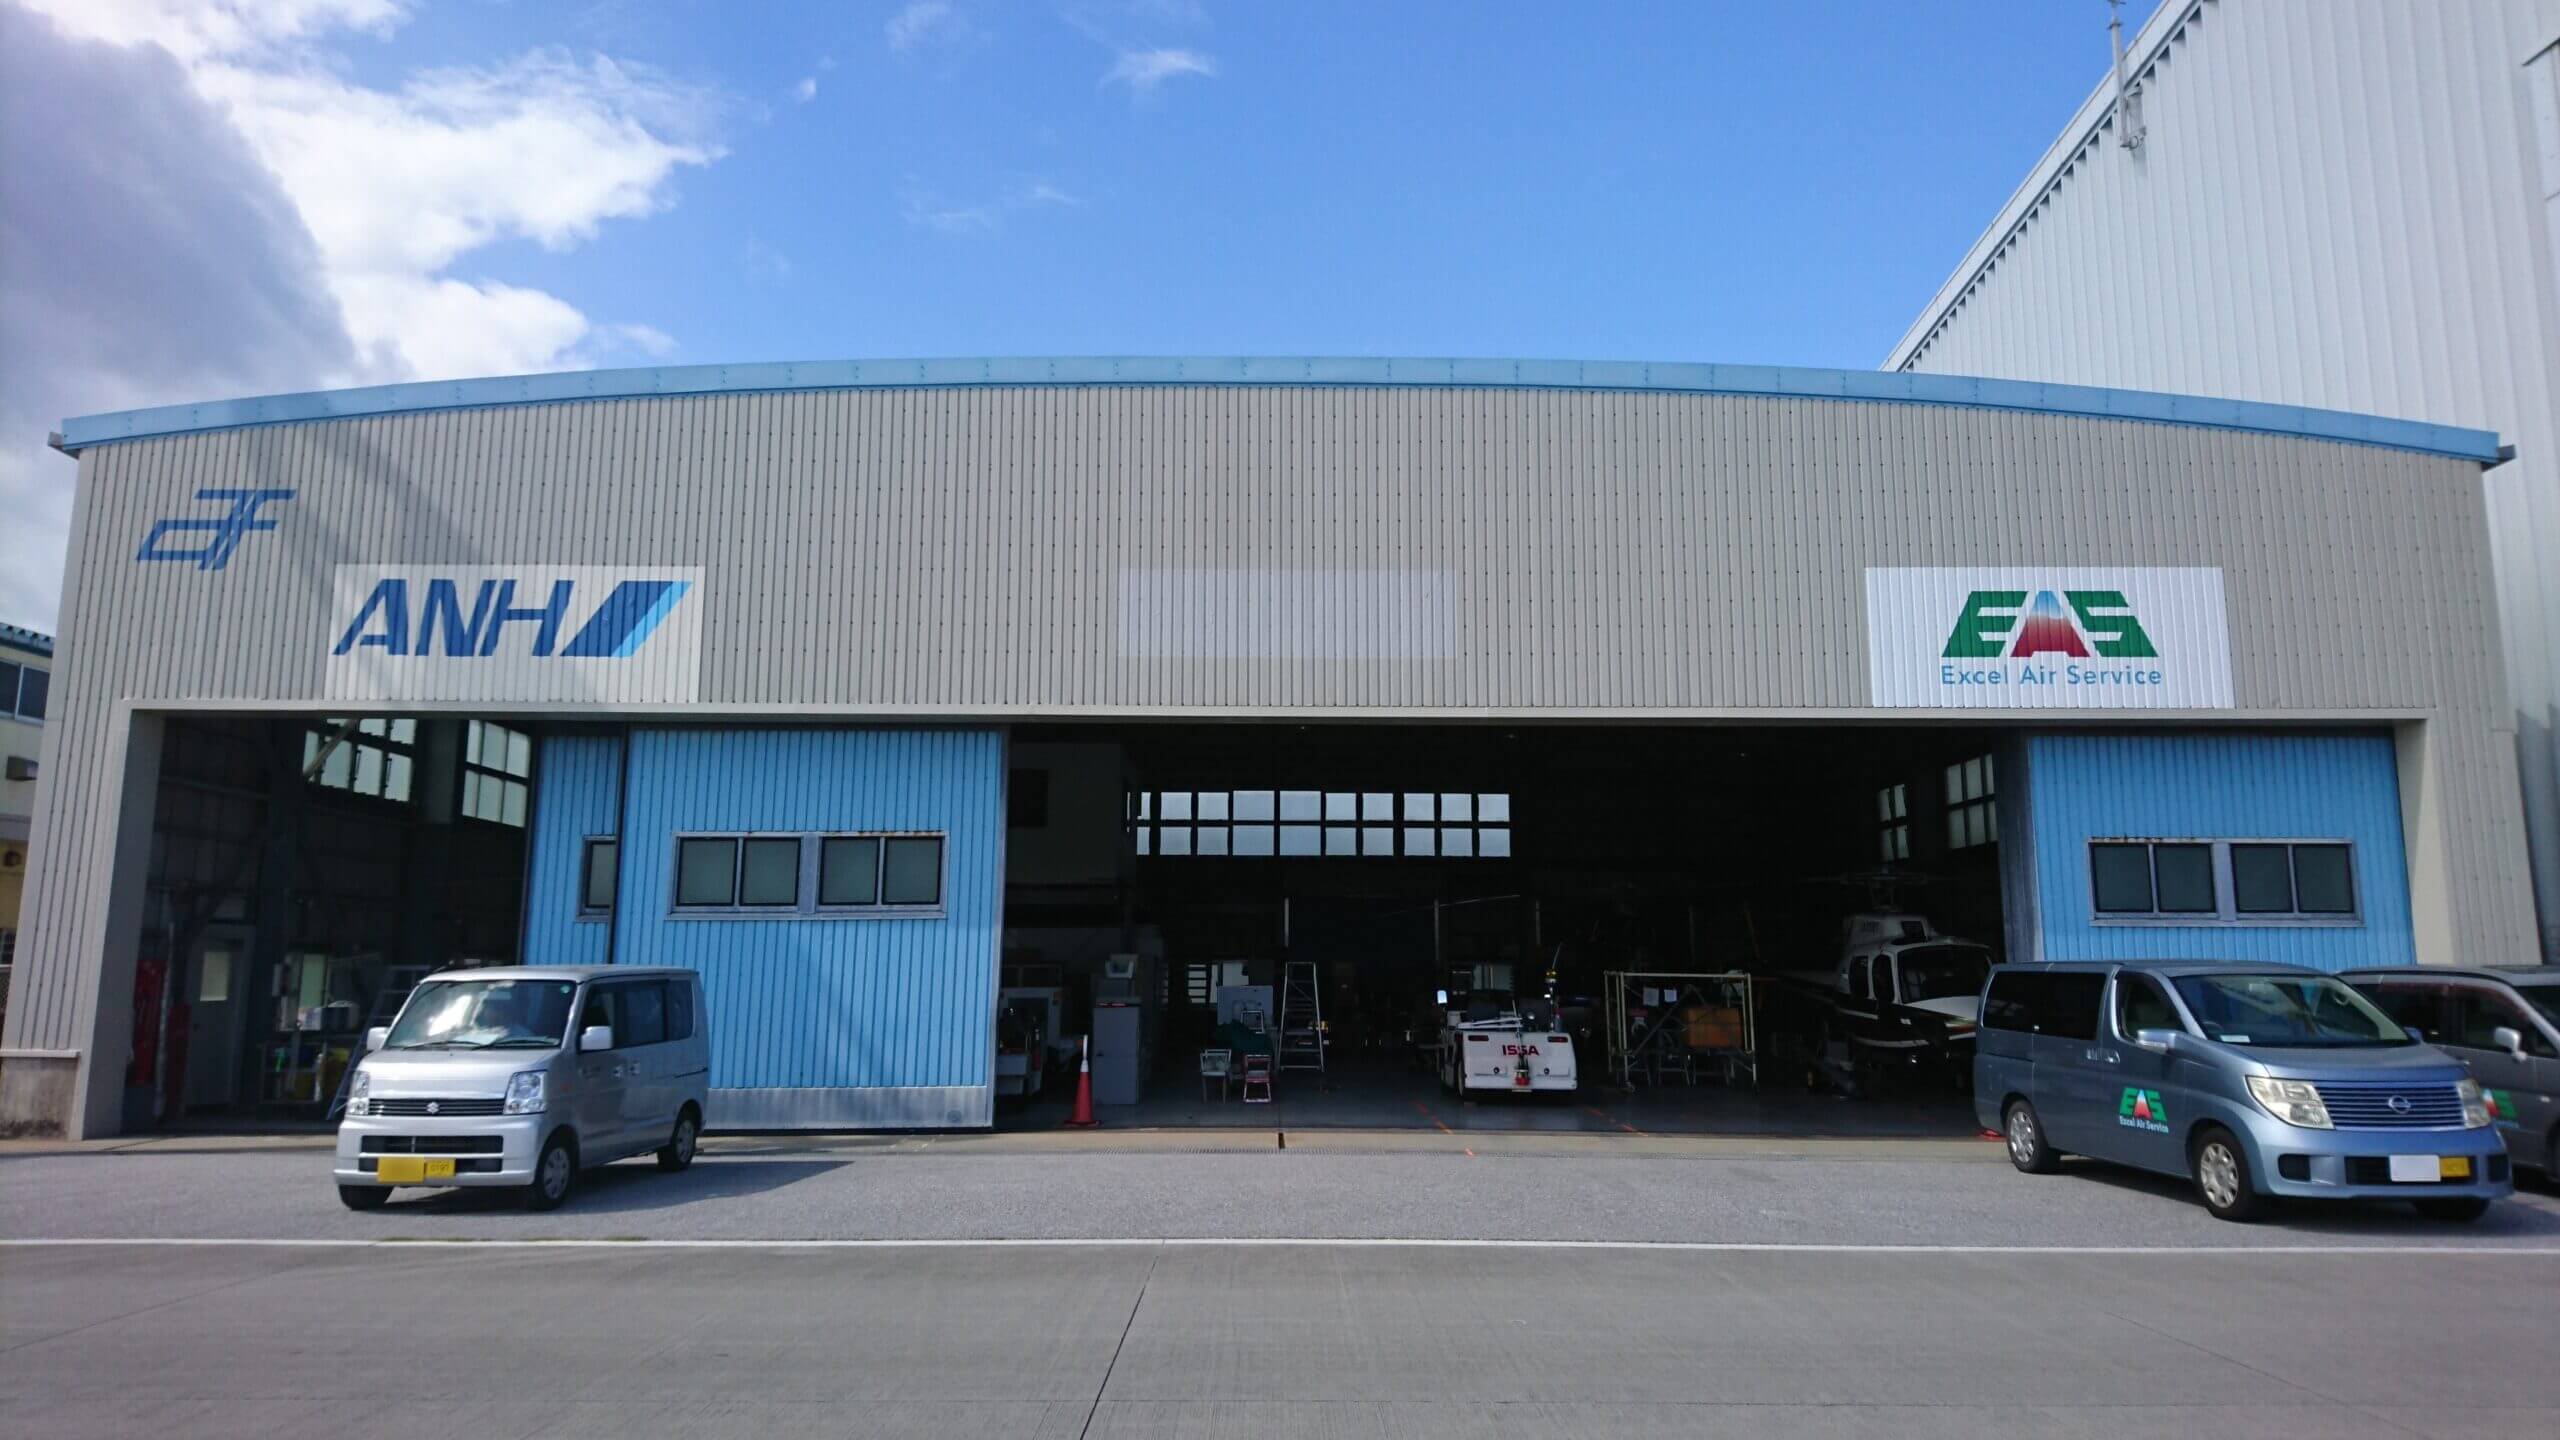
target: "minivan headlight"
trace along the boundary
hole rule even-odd
[[[2252,1075],[2246,1078],[2247,1087],[2258,1104],[2278,1119],[2303,1128],[2334,1129],[2331,1118],[2315,1087],[2307,1082]]]
[[[369,1116],[370,1074],[368,1070],[359,1065],[351,1083],[345,1113],[348,1117],[363,1118]]]
[[[2462,1108],[2464,1128],[2485,1128],[2492,1124],[2482,1089],[2475,1078],[2466,1077],[2458,1082],[2457,1089]]]
[[[540,1113],[546,1109],[545,1073],[540,1071],[517,1072],[510,1077],[505,1094],[503,1112],[510,1115]]]

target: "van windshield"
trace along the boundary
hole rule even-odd
[[[2176,988],[2208,1038],[2237,1046],[2287,1048],[2337,1048],[2403,1046],[2414,1043],[2400,1026],[2346,984],[2328,977],[2235,974],[2186,976],[2175,981]]]
[[[555,1048],[564,1040],[576,985],[560,980],[468,979],[426,982],[417,987],[388,1036],[387,1049],[464,1048]]]
[[[1986,951],[1968,946],[1928,947],[1905,952],[1899,959],[1901,1001],[1905,1004],[1959,997],[1969,998],[1979,994],[1987,978],[1990,962]]]

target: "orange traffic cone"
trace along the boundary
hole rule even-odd
[[[1081,1041],[1078,1080],[1072,1114],[1065,1124],[1070,1128],[1093,1128],[1099,1125],[1094,1113],[1090,1069],[1090,1036]]]

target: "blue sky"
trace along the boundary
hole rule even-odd
[[[800,6],[696,0],[0,0],[0,514],[0,620],[52,625],[72,496],[70,466],[41,442],[65,415],[276,391],[609,365],[851,357],[1078,354],[1486,355],[1874,366],[2107,68],[2104,0],[1803,0],[1799,3],[1218,3],[1214,0],[895,0]]]
[[[1801,4],[1311,4],[1128,8],[958,7],[903,51],[885,33],[901,6],[821,7],[739,28],[719,5],[599,12],[572,26],[511,6],[422,14],[393,46],[456,57],[538,43],[588,44],[735,95],[723,160],[677,177],[675,206],[569,253],[505,246],[480,258],[487,269],[676,336],[682,359],[993,353],[1388,353],[1719,359],[1873,366],[2106,66],[2101,0],[1995,0],[1964,6],[1840,2]],[[1121,53],[1164,48],[1201,56],[1215,75],[1177,74],[1143,90],[1104,80]]]

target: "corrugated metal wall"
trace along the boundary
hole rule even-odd
[[[2154,389],[2351,410],[2496,429],[2518,452],[2484,479],[2546,952],[2560,960],[2560,292],[2560,260],[2544,196],[2560,192],[2560,137],[2537,142],[2535,107],[2560,108],[2551,46],[2560,42],[2560,0],[2201,0],[2170,0],[2132,48],[2160,62],[2144,72],[2145,142],[2137,159],[2095,128],[2112,112],[2112,83],[2103,83],[1888,359],[1887,368]],[[2089,73],[2103,75],[2107,58],[2093,29]]]
[[[994,1002],[1003,882],[1004,740],[996,731],[716,730],[639,729],[632,733],[617,942],[617,963],[680,965],[702,972],[709,1010],[714,1092],[892,1090],[934,1092],[936,1109],[839,1094],[827,1109],[819,1096],[800,1096],[797,1116],[751,1109],[753,1097],[716,1093],[714,1122],[985,1124],[991,1111]],[[678,832],[919,830],[945,833],[944,910],[931,918],[694,918],[671,913]]]
[[[2138,959],[2228,959],[2302,964],[2330,970],[2415,963],[2394,744],[2387,735],[2038,735],[2026,739],[2031,857],[2003,856],[2034,868],[2037,957],[2046,960]],[[2100,921],[2094,912],[2088,843],[2101,838],[2334,839],[2352,843],[2360,916],[2354,925],[2254,923],[2194,926]]]
[[[610,927],[601,919],[580,919],[585,839],[619,833],[622,742],[619,736],[568,735],[542,738],[538,743],[525,908],[523,964],[607,964]]]
[[[2530,945],[2510,737],[2502,733],[2477,467],[2455,458],[2302,437],[1953,406],[1709,394],[1498,389],[1058,386],[734,394],[453,410],[135,440],[84,451],[37,841],[42,855],[5,1043],[74,1049],[121,1066],[135,917],[113,907],[128,718],[135,710],[323,705],[339,564],[700,567],[701,683],[690,704],[567,706],[529,670],[522,699],[400,705],[531,717],[957,719],[1084,715],[1313,718],[1980,719],[1983,711],[1876,710],[1869,701],[1864,577],[1867,566],[2214,566],[2224,572],[2236,710],[2189,712],[2211,721],[2423,720],[2442,814],[2453,958],[2510,958]],[[1127,632],[1122,600],[1131,573],[1201,575],[1196,595],[1263,595],[1286,578],[1340,573],[1444,607],[1425,630],[1376,626],[1315,604],[1277,628],[1252,615]],[[155,519],[203,514],[200,487],[293,489],[220,570],[134,561]],[[1249,642],[1245,658],[1185,658],[1204,636]],[[99,1123],[112,1124],[112,1086],[84,1086]]]

